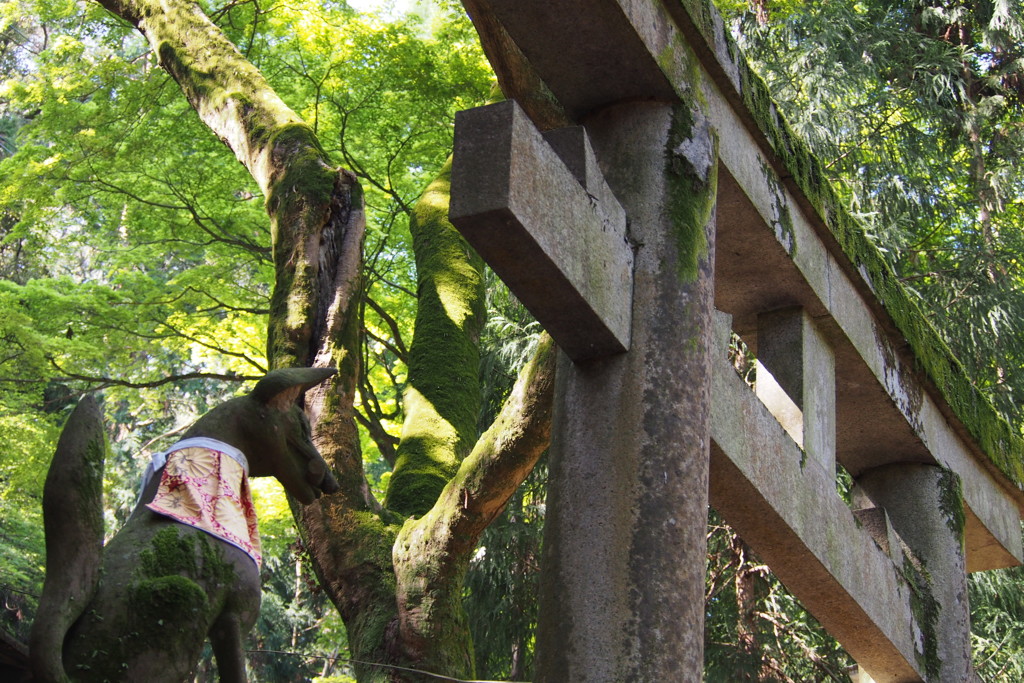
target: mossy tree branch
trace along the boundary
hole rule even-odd
[[[391,549],[396,531],[383,522],[365,480],[352,407],[358,375],[358,299],[361,294],[360,265],[364,230],[361,191],[353,175],[333,167],[311,128],[289,109],[257,70],[191,0],[99,0],[104,7],[139,28],[204,123],[231,149],[262,189],[270,219],[276,278],[270,309],[268,356],[271,367],[312,365],[338,367],[339,371],[330,384],[307,392],[306,400],[318,448],[335,472],[342,491],[295,512],[321,581],[349,626],[354,657],[385,662],[385,631],[375,625],[389,623],[387,612],[395,613]],[[375,619],[376,610],[384,610],[383,622]]]
[[[363,236],[362,193],[353,175],[333,167],[311,128],[283,102],[261,74],[192,0],[98,0],[105,8],[139,28],[203,122],[230,148],[262,189],[270,219],[276,278],[270,309],[268,353],[271,368],[310,365],[337,365],[341,370],[331,384],[330,395],[343,403],[330,403],[321,392],[310,396],[314,425],[324,410],[349,423],[348,427],[330,426],[331,434],[318,434],[320,443],[358,452],[351,407],[357,358],[349,331],[357,308],[352,304],[361,293],[359,272]],[[367,494],[360,460],[350,476],[340,477],[351,486],[345,493],[354,500],[364,499]],[[337,455],[335,464],[349,466],[349,456]]]
[[[418,279],[418,301],[413,340],[408,353],[409,376],[404,401],[406,416],[385,503],[386,508],[405,516],[422,515],[431,509],[443,489],[474,446],[481,399],[478,343],[485,316],[485,298],[482,260],[448,221],[451,163],[450,159],[413,207],[410,222]]]
[[[353,209],[361,211],[362,193],[353,175],[334,168],[311,128],[283,102],[261,74],[210,20],[196,3],[189,0],[98,0],[105,8],[137,27],[149,41],[163,68],[169,72],[204,123],[232,150],[238,160],[246,167],[263,192],[270,221],[276,273],[268,348],[270,366],[308,365],[324,331],[313,322],[324,319],[331,302],[340,251],[354,242],[361,244],[361,227],[357,227],[358,235],[350,235]]]
[[[399,644],[405,661],[415,661],[433,671],[461,671],[460,675],[472,675],[472,664],[458,658],[459,654],[471,657],[471,649],[437,648],[434,643],[453,641],[466,626],[462,605],[462,586],[469,563],[483,531],[500,514],[508,500],[532,469],[550,442],[551,416],[557,348],[546,334],[533,359],[521,372],[514,388],[491,427],[485,432],[444,489],[436,504],[424,517],[407,521],[399,533],[393,554],[397,581]]]

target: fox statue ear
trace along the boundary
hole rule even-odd
[[[256,401],[280,410],[286,410],[289,406],[294,404],[301,393],[327,379],[338,371],[334,368],[313,368],[300,367],[273,370],[257,383],[250,395]]]

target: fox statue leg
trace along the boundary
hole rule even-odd
[[[90,603],[99,582],[104,531],[102,497],[105,445],[101,414],[96,401],[88,396],[82,399],[69,418],[62,432],[44,485],[43,512],[46,541],[46,575],[37,613],[30,635],[29,654],[35,682],[68,681],[62,662],[62,650],[66,633]]]

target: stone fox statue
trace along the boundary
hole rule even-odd
[[[43,500],[47,558],[44,588],[30,638],[29,655],[34,681],[137,681],[149,683],[191,680],[206,637],[210,638],[222,681],[246,681],[243,639],[257,618],[260,604],[259,545],[246,476],[275,476],[292,496],[305,505],[340,488],[311,440],[310,426],[297,401],[300,393],[333,375],[333,369],[295,368],[270,372],[249,395],[228,401],[201,417],[175,446],[153,458],[137,505],[124,527],[103,546],[102,488],[104,447],[101,417],[95,401],[85,397],[73,412],[62,433],[45,483]]]

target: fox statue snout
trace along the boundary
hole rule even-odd
[[[339,490],[338,483],[312,441],[310,425],[298,401],[302,393],[336,373],[331,368],[292,368],[270,372],[249,394],[220,404],[194,423],[175,446],[155,456],[146,473],[139,501],[125,525],[104,547],[102,489],[105,447],[101,414],[93,398],[85,397],[72,413],[62,433],[45,483],[43,501],[47,556],[45,585],[30,637],[29,656],[34,681],[189,681],[209,636],[222,681],[246,681],[243,640],[258,616],[260,600],[259,564],[262,558],[248,483],[249,476],[273,476],[303,505]]]

